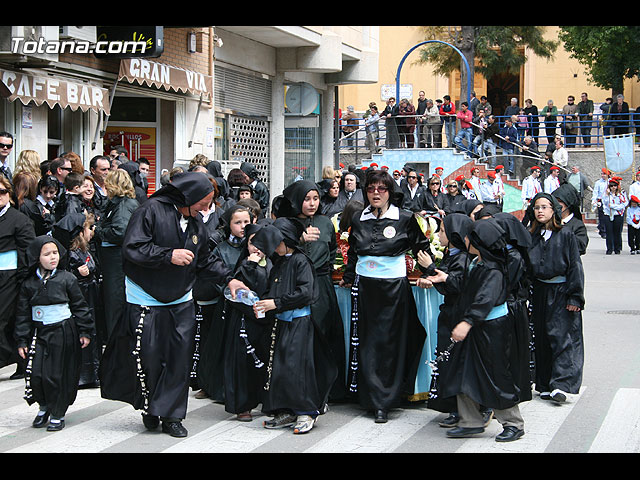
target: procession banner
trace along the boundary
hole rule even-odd
[[[623,135],[605,136],[604,141],[605,167],[614,173],[621,173],[630,169],[634,164],[634,134],[627,134]]]

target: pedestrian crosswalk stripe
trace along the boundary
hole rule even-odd
[[[616,393],[600,429],[589,450],[590,453],[640,453],[640,389],[621,388]]]

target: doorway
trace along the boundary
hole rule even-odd
[[[487,98],[492,107],[493,115],[498,116],[504,115],[505,108],[510,105],[510,99],[514,97],[518,99],[518,105],[523,105],[523,101],[520,97],[520,74],[501,73],[491,77],[487,82]]]

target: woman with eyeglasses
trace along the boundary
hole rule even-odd
[[[13,193],[11,184],[8,179],[0,174],[0,368],[17,362],[17,370],[10,378],[23,378],[25,363],[17,354],[17,350],[13,336],[17,298],[21,283],[27,273],[26,252],[28,246],[35,237],[34,227],[29,218],[14,207],[12,197]]]
[[[429,214],[439,214],[442,218],[445,214],[444,207],[444,194],[441,193],[441,181],[440,176],[434,175],[427,181],[427,190],[422,201],[422,212]]]
[[[455,211],[457,206],[468,198],[462,193],[460,185],[458,181],[452,179],[446,182],[446,187],[447,193],[443,197],[443,209],[446,214],[453,213],[451,212]]]
[[[532,287],[530,305],[534,336],[535,380],[535,389],[543,400],[552,400],[558,403],[566,401],[568,394],[578,394],[582,381],[584,357],[584,349],[581,312],[584,307],[584,273],[577,240],[573,232],[562,224],[561,206],[554,196],[546,193],[539,193],[532,199],[530,212],[532,244],[529,250]]]
[[[407,275],[405,253],[411,249],[417,257],[418,251],[427,250],[427,242],[413,213],[401,208],[402,198],[391,176],[386,172],[378,170],[368,171],[365,181],[364,209],[353,214],[349,239],[348,261],[340,287],[352,287],[351,344],[347,382],[350,392],[356,393],[361,406],[375,413],[375,423],[385,423],[388,419],[388,412],[402,403],[413,391],[417,369],[426,334],[418,316],[415,301]]]

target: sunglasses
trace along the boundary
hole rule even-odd
[[[4,144],[0,143],[0,148],[5,148],[9,149],[13,148],[13,144]]]
[[[416,179],[419,177],[415,176],[408,176],[409,179]]]
[[[9,190],[5,189],[0,189],[0,195],[4,195],[9,194]]]
[[[448,185],[449,188],[457,188],[457,185],[455,185],[451,184],[453,185]]]
[[[366,190],[368,194],[369,193],[373,193],[376,192],[376,191],[380,193],[384,193],[388,191],[388,188],[385,186],[381,185],[379,186],[368,186]]]

